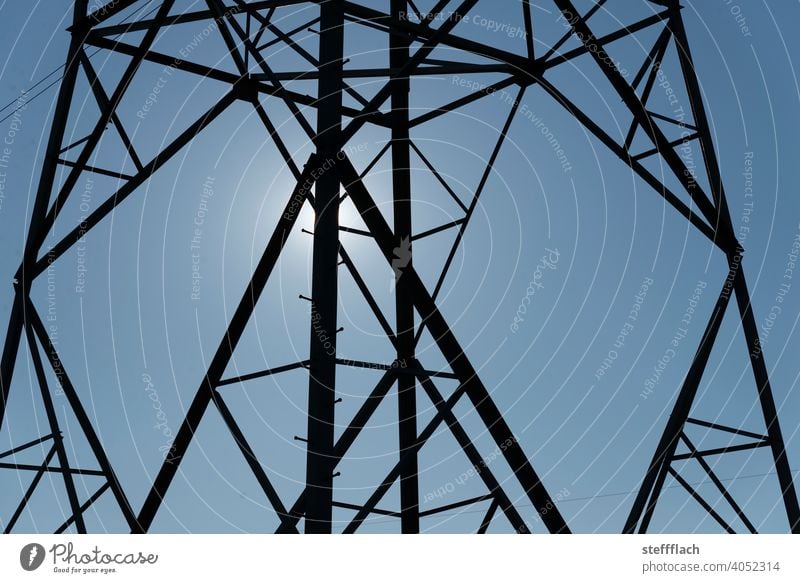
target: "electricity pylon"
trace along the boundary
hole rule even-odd
[[[624,532],[647,531],[667,476],[672,476],[728,531],[734,530],[673,467],[675,460],[696,459],[749,530],[755,529],[706,459],[749,448],[769,448],[791,532],[800,532],[800,512],[741,263],[743,251],[732,225],[698,81],[677,0],[642,2],[651,13],[604,34],[594,34],[591,19],[601,10],[614,10],[619,19],[632,12],[628,2],[600,0],[581,13],[570,0],[553,0],[564,35],[545,51],[536,50],[533,6],[526,0],[514,4],[525,42],[516,52],[471,39],[464,28],[479,0],[420,2],[390,0],[388,12],[352,1],[206,0],[202,8],[180,9],[174,0],[153,4],[142,0],[116,0],[89,12],[87,0],[75,0],[70,45],[22,260],[14,285],[14,301],[2,358],[0,416],[2,422],[23,337],[31,354],[51,432],[0,455],[7,459],[32,446],[53,442],[41,466],[6,462],[1,467],[34,473],[30,488],[6,528],[10,532],[46,471],[62,474],[72,515],[59,529],[86,530],[82,514],[109,489],[133,533],[150,530],[199,426],[216,409],[280,521],[279,531],[332,532],[334,507],[354,511],[343,532],[354,532],[374,513],[398,517],[402,533],[420,532],[420,517],[488,500],[489,505],[476,530],[484,533],[499,512],[518,533],[530,532],[525,518],[452,410],[465,399],[478,415],[548,532],[569,533],[568,525],[438,307],[440,290],[525,94],[536,88],[554,100],[718,248],[730,268],[701,342],[624,527]],[[32,283],[221,115],[237,103],[250,105],[296,182],[190,404],[170,450],[141,508],[134,511],[31,298]],[[314,214],[309,358],[299,362],[231,378],[223,377],[304,205],[310,205]],[[281,499],[220,388],[297,369],[308,369],[307,451],[305,488],[291,504]],[[228,86],[226,94],[149,160],[142,160],[120,111],[144,63],[155,63],[177,74],[214,80]],[[509,112],[478,184],[467,201],[461,200],[415,142],[414,129],[501,91],[512,95]],[[692,407],[724,314],[734,296],[757,388],[753,396],[764,415],[763,435],[692,417]],[[398,446],[395,466],[362,505],[344,505],[335,498],[334,476],[338,466],[392,387],[396,387]],[[441,426],[448,428],[484,483],[486,495],[420,511],[418,453]],[[343,360],[336,349],[339,280],[344,273],[354,281],[394,349],[395,361],[381,364]],[[617,136],[569,98],[569,91],[550,80],[552,70],[585,58],[602,73],[611,94],[623,102],[627,136]],[[394,277],[394,324],[383,312],[339,234],[349,228],[339,223],[339,206],[348,199],[367,228],[361,233],[378,247]],[[464,213],[454,221],[424,232],[415,231],[412,219],[413,188],[410,156],[417,155]],[[81,176],[96,173],[118,178],[120,187],[44,254],[42,245]],[[205,65],[189,56],[154,50],[153,43],[188,23],[210,24],[227,46],[217,65]],[[100,469],[72,468],[53,408],[42,352],[91,447]],[[337,368],[344,366],[378,367],[385,373],[336,440]],[[417,79],[455,75],[477,79],[469,94],[420,114],[409,107]],[[456,231],[455,241],[432,291],[414,268],[414,242],[447,230]],[[652,110],[648,103],[669,52],[677,56],[678,69],[668,72],[674,85],[683,84],[690,104],[679,118]],[[71,144],[63,143],[79,78],[86,80],[101,113],[89,134]],[[382,34],[385,67],[349,68],[345,41],[353,26]],[[617,42],[654,29],[660,32],[631,80],[623,75],[611,54]],[[346,148],[360,130],[368,125],[386,129],[391,137],[370,165],[357,169]],[[133,174],[89,164],[107,127],[117,134],[136,170]],[[391,155],[392,225],[384,217],[366,180],[379,158]],[[690,424],[751,438],[753,443],[708,450],[689,439]],[[127,65],[109,90],[88,54],[89,47],[128,58]],[[428,370],[415,350],[423,331],[429,332],[450,370]],[[280,44],[308,66],[281,72],[272,66],[269,50]],[[80,473],[102,477],[103,485],[88,500],[79,499],[72,477]],[[291,130],[307,135],[315,151],[301,160],[286,147],[285,134]],[[282,30],[278,18],[284,10],[307,11],[309,19],[291,30]],[[295,125],[276,129],[269,112],[275,102],[290,109]],[[675,150],[689,144],[700,149],[704,179]],[[377,506],[395,482],[400,484],[400,510],[387,512]],[[417,411],[422,394],[434,404],[435,416],[420,427]],[[648,169],[646,162],[655,160],[670,171],[678,188]],[[446,398],[436,384],[437,377],[458,380],[458,387]],[[375,94],[366,98],[352,82],[380,81]],[[314,97],[293,89],[292,81],[316,81]],[[67,166],[66,178],[56,187],[56,172]],[[480,82],[489,74],[503,77],[490,85]],[[678,454],[680,442],[691,450]]]

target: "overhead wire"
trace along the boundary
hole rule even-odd
[[[14,99],[0,109],[0,114],[21,101],[24,102],[0,120],[1,124],[12,117],[27,106],[31,102],[45,93],[51,88],[58,84],[64,77],[63,71],[60,76],[31,97],[23,100],[21,96]],[[31,91],[35,89],[54,75],[64,70],[65,65],[61,65],[40,79],[30,87],[21,93],[22,96],[26,95]],[[134,17],[137,13],[142,11],[150,2],[148,1],[123,19],[119,24],[124,24]],[[90,58],[101,52],[102,48],[98,48],[87,56]],[[144,15],[146,17],[156,11],[159,6],[157,5]],[[118,39],[125,33],[123,32],[111,37],[114,39]]]

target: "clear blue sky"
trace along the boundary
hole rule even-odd
[[[540,89],[532,86],[526,96],[441,294],[441,307],[574,532],[619,532],[727,270],[719,253]],[[37,282],[33,294],[45,319],[51,310],[62,356],[137,509],[197,386],[294,181],[249,106],[237,103]],[[794,283],[780,304],[776,299],[800,221],[798,160],[800,95],[794,68],[800,44],[789,28],[800,16],[797,2],[685,1],[683,11],[713,128],[734,226],[748,225],[745,263],[759,325],[774,313],[764,347],[793,468],[800,468],[797,336],[800,290]],[[271,532],[277,521],[216,413],[210,409],[152,530],[172,532]],[[224,389],[224,393],[287,505],[293,503],[304,478],[304,436],[307,376],[297,371]],[[54,86],[0,126],[9,161],[0,170],[0,322],[4,329],[56,93]],[[226,376],[242,374],[307,358],[308,306],[297,294],[309,295],[310,236],[295,232]],[[0,106],[64,63],[71,1],[0,2]],[[134,81],[119,112],[146,161],[224,93],[224,85],[146,65]],[[497,94],[414,131],[412,137],[465,202],[476,185],[510,105]],[[764,431],[742,337],[731,317],[727,319],[693,415],[758,432]],[[337,500],[360,504],[394,463],[396,403],[391,395],[339,470]],[[786,525],[767,449],[728,456],[714,467],[761,530],[783,532]],[[426,509],[484,492],[478,477],[462,478],[470,464],[444,430],[421,451],[421,498]],[[628,119],[589,56],[550,71],[548,78],[617,137],[627,132]],[[341,357],[390,363],[393,352],[350,279],[342,274],[339,349]],[[519,2],[480,0],[456,33],[523,54]],[[44,434],[42,408],[31,405],[32,370],[21,352],[0,450]],[[196,23],[177,27],[157,40],[156,49],[232,71],[218,32]],[[414,157],[414,226],[419,232],[460,217],[458,208]],[[718,528],[682,490],[669,481],[652,530],[717,532]],[[392,315],[391,272],[372,243],[354,235],[342,235],[387,315]],[[84,175],[48,243],[53,244],[114,190],[116,179]],[[471,85],[497,82],[496,74],[460,78],[438,77],[415,82],[412,104],[416,114],[464,95]],[[47,532],[59,524],[67,503],[56,475],[45,480],[18,529]],[[386,64],[386,38],[348,24],[346,50],[352,69]],[[340,368],[337,422],[346,423],[379,376],[375,372]],[[430,290],[452,240],[452,230],[415,243],[415,263]],[[591,23],[606,33],[653,11],[649,3],[611,0]],[[534,10],[537,53],[542,54],[565,30],[550,0],[542,0]],[[422,521],[429,532],[469,532],[478,527],[484,504]],[[264,103],[299,163],[312,150],[280,101]],[[96,106],[81,79],[66,141],[78,140],[96,120]],[[660,28],[608,49],[627,71],[636,71]],[[389,133],[367,129],[354,136],[351,155],[359,169],[380,150]],[[688,109],[673,60],[667,59],[651,108],[669,114],[667,83]],[[126,530],[107,493],[86,517],[92,530]],[[14,472],[0,472],[0,517],[7,518],[26,485]],[[536,532],[543,527],[500,459],[490,464]],[[134,172],[109,129],[93,165]],[[126,60],[100,52],[91,57],[109,91]],[[377,201],[387,203],[391,196],[387,157],[366,181]],[[493,447],[464,401],[456,409],[485,456],[492,459]],[[55,396],[63,427],[75,441],[74,457],[93,465],[60,396]],[[311,7],[276,11],[276,21],[285,31],[311,17]],[[268,55],[279,72],[308,66],[283,46]],[[445,366],[429,336],[422,337],[420,358],[429,369]],[[363,531],[391,532],[400,528],[392,518],[376,517]],[[614,344],[640,294],[641,306],[622,345]],[[696,440],[710,447],[727,443],[724,435],[697,433]],[[660,359],[670,359],[650,392],[645,391]],[[419,394],[420,424],[432,417],[431,405]],[[342,209],[342,224],[360,226],[348,202]],[[367,97],[379,88],[369,79],[353,83]],[[394,488],[379,506],[395,510],[399,499]],[[691,483],[704,481],[699,467],[682,472]],[[295,82],[292,89],[314,95],[314,83]],[[305,32],[303,45],[313,53],[317,36]],[[437,50],[438,58],[466,59],[464,55]],[[98,485],[87,477],[80,491],[92,492]],[[508,531],[508,524],[498,517],[492,530]],[[441,380],[439,389],[449,394],[454,382]],[[688,327],[680,320],[697,303]],[[708,483],[697,488],[717,502]],[[612,350],[613,364],[597,374]],[[155,86],[160,90],[154,103],[146,101]],[[181,9],[205,3],[181,1]],[[311,228],[308,209],[300,222]],[[385,10],[387,1],[368,4]]]

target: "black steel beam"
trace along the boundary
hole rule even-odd
[[[535,59],[534,46],[534,33],[532,15],[532,5],[530,0],[523,0],[522,5],[524,29],[525,31],[525,38],[527,54],[528,58]]]
[[[216,387],[221,387],[227,385],[241,383],[248,381],[298,369],[301,368],[306,368],[308,365],[308,360],[276,367],[252,373],[250,373],[227,379],[220,380]]]
[[[344,17],[341,0],[331,0],[321,4],[318,99],[319,103],[315,144],[323,168],[316,180],[314,207],[315,216],[312,257],[312,306],[310,340],[306,484],[305,533],[330,533],[332,528],[333,476],[334,470],[333,460],[336,388],[336,339],[338,302],[339,212],[340,180],[332,167],[336,159],[342,131],[342,104],[343,82],[341,76],[344,57]]]
[[[32,440],[21,445],[15,447],[0,454],[0,459],[7,457],[24,450],[44,442],[54,437],[54,434],[49,434],[42,437]]]
[[[743,444],[733,445],[703,450],[697,450],[687,453],[677,454],[672,457],[672,461],[679,461],[689,459],[701,459],[705,457],[712,456],[741,451],[746,451],[752,449],[769,446],[770,442],[766,440],[764,441],[752,442]]]
[[[710,422],[690,417],[686,420],[687,423],[722,431],[738,435],[742,435],[756,439],[765,440],[770,439],[766,436],[752,432],[751,432],[714,422]]]
[[[371,513],[395,518],[401,518],[401,512],[391,511],[387,510],[378,508],[374,508],[370,510]],[[364,507],[358,505],[339,501],[334,501],[333,504],[334,507],[352,510],[360,510]]]
[[[411,88],[410,77],[393,73],[390,77],[392,123],[391,134],[393,210],[397,264],[394,268],[395,314],[397,349],[397,361],[409,363],[415,360],[414,338],[415,334],[414,308],[411,290],[402,276],[404,269],[412,265],[412,226],[409,103]],[[416,379],[410,375],[400,375],[398,379],[398,451],[401,460],[400,482],[401,532],[406,533],[418,533],[420,528],[418,472],[418,460],[415,454],[402,455],[412,447],[417,435]],[[410,57],[410,40],[406,34],[395,30],[389,34],[389,59],[391,71],[400,72]],[[399,19],[408,12],[407,0],[390,0],[390,9],[393,19]]]
[[[446,64],[418,67],[414,73],[414,77],[421,76],[436,76],[462,74],[501,73],[518,74],[513,67],[503,64],[476,64],[456,62],[451,62]],[[388,68],[365,68],[361,69],[345,69],[342,75],[344,79],[357,79],[384,78],[392,75],[392,70]],[[314,70],[306,71],[283,71],[274,73],[274,78],[280,80],[315,80],[319,78],[319,72]],[[261,74],[254,74],[253,78],[257,80],[269,80],[268,76]]]
[[[494,501],[495,497],[491,494],[486,494],[477,496],[467,499],[426,510],[420,513],[420,517],[426,517],[471,505],[488,500]]]
[[[104,477],[104,473],[100,470],[91,470],[87,469],[58,466],[48,466],[44,468],[44,472],[66,475],[78,475],[100,477]],[[34,471],[38,472],[42,467],[32,464],[0,462],[0,469],[10,469],[24,471]]]

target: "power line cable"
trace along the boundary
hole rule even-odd
[[[33,97],[24,100],[24,104],[16,108],[0,120],[1,124],[12,117],[37,98],[59,83],[63,78],[63,72],[60,76],[37,93]],[[22,91],[22,95],[26,95],[51,77],[64,69],[64,65],[61,65],[46,75],[26,90]],[[148,5],[144,4],[137,9],[119,23],[123,25]],[[17,97],[0,109],[0,113],[20,102],[21,97]],[[93,52],[88,55],[89,59],[100,52],[103,48],[98,48]],[[159,6],[156,6],[144,15],[146,17],[156,11]],[[111,37],[115,39],[121,38],[124,32]]]

